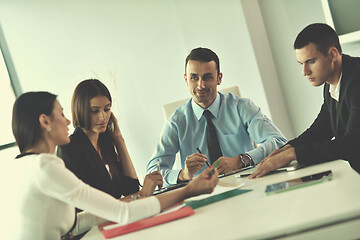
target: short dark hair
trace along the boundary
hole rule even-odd
[[[335,30],[328,25],[323,23],[315,23],[309,25],[302,30],[298,35],[294,43],[294,49],[300,49],[311,43],[314,43],[319,51],[324,55],[328,55],[328,51],[331,46],[336,47],[338,51],[341,55],[342,51],[339,41],[339,38]]]
[[[108,98],[111,104],[112,103],[112,99],[109,91],[103,83],[96,79],[88,79],[79,83],[75,89],[72,98],[71,106],[72,116],[73,123],[74,127],[79,127],[88,130],[91,128],[90,109],[90,100],[95,97],[100,96],[104,96]]]
[[[43,114],[50,116],[52,115],[55,99],[56,101],[57,96],[48,92],[27,92],[18,97],[15,102],[13,107],[12,124],[12,130],[21,154],[27,150],[35,145],[41,139],[43,135],[43,131],[40,125],[39,118],[40,115]]]
[[[220,66],[219,59],[215,52],[214,52],[210,49],[206,48],[202,48],[200,47],[192,50],[188,56],[186,57],[185,64],[185,74],[188,61],[191,60],[203,62],[206,62],[215,61],[217,68],[218,75],[220,72]]]

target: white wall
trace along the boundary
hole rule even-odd
[[[60,1],[38,0],[0,0],[0,20],[23,90],[46,90],[58,94],[67,116],[70,117],[70,101],[72,93],[77,83],[87,78],[96,77],[103,81],[109,88],[114,98],[114,110],[120,121],[122,131],[138,174],[143,175],[145,171],[145,166],[153,151],[164,121],[161,110],[163,104],[189,96],[183,77],[185,58],[191,49],[200,46],[212,48],[219,56],[224,77],[222,87],[239,85],[243,96],[251,98],[278,126],[290,139],[305,130],[312,122],[316,116],[322,103],[322,88],[313,88],[301,74],[301,70],[296,60],[292,44],[298,32],[310,23],[325,21],[320,0],[166,0],[110,0],[104,1],[66,0]],[[360,56],[360,43],[356,42],[342,45],[344,52],[356,56]]]
[[[322,102],[322,87],[315,88],[308,82],[306,78],[302,76],[301,67],[296,60],[295,52],[293,49],[293,43],[298,33],[307,25],[314,22],[324,22],[325,20],[322,10],[320,1],[308,0],[259,0],[271,47],[280,81],[284,92],[287,106],[290,113],[292,124],[296,135],[304,131],[312,123],[320,109]]]
[[[326,22],[321,2],[321,0],[259,0],[259,2],[269,41],[279,79],[285,98],[294,132],[297,135],[303,132],[313,122],[320,110],[321,105],[323,101],[323,87],[313,87],[304,76],[302,76],[301,66],[297,63],[293,44],[296,37],[303,28],[312,23],[319,22]],[[360,56],[360,43],[358,41],[353,43],[342,44],[343,52],[350,55],[356,56]]]
[[[120,120],[121,128],[138,174],[144,174],[145,166],[153,151],[164,121],[161,110],[163,104],[189,96],[183,77],[185,58],[191,49],[200,46],[212,48],[219,56],[224,75],[222,87],[239,85],[243,96],[251,98],[271,118],[270,112],[240,1],[236,0],[217,1],[213,0],[196,1],[134,0],[80,1],[66,0],[61,1],[35,0],[0,0],[0,20],[23,91],[38,90],[45,90],[58,94],[66,114],[70,118],[70,101],[72,93],[77,83],[87,78],[96,77],[103,81],[109,88],[114,98],[114,110]]]

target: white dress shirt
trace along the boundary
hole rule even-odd
[[[341,84],[342,72],[339,79],[339,81],[336,87],[335,87],[332,85],[329,86],[329,92],[331,97],[337,101],[339,101],[340,90]]]

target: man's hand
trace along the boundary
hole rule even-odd
[[[143,187],[139,193],[141,197],[145,197],[153,195],[153,193],[156,187],[162,188],[163,184],[163,179],[161,174],[157,171],[155,171],[145,176]]]
[[[282,151],[279,151],[275,150],[272,154],[272,156],[269,156],[262,161],[262,162],[258,164],[258,166],[257,170],[252,173],[249,177],[250,179],[262,177],[263,176],[271,171],[273,171],[281,167],[288,165],[291,161],[296,159],[296,156],[295,151],[293,147],[288,147],[284,150],[280,149]]]
[[[262,161],[257,165],[260,166],[265,162],[268,160],[267,159],[284,151],[292,147],[292,146],[288,144],[283,147],[279,149],[276,149],[272,152]]]
[[[241,162],[240,157],[241,156],[237,156],[235,157],[220,157],[220,160],[216,168],[218,169],[219,174],[223,174],[228,172],[242,168],[245,165]]]
[[[189,180],[191,180],[197,171],[201,170],[205,165],[206,160],[207,162],[207,158],[204,154],[198,153],[194,153],[186,157],[185,164],[185,168],[180,171],[178,178],[178,182]]]

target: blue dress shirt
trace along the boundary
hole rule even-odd
[[[246,153],[251,156],[255,164],[259,163],[262,160],[274,150],[284,145],[287,141],[281,132],[261,111],[250,99],[236,97],[230,93],[226,94],[218,93],[215,100],[208,109],[213,115],[212,121],[216,129],[220,146],[224,157],[234,157],[240,154]],[[180,169],[172,169],[174,164],[177,152],[180,152],[181,164],[183,169],[185,166],[185,161],[186,157],[196,152],[196,148],[199,147],[203,154],[209,157],[206,136],[207,121],[203,113],[204,109],[190,99],[189,101],[180,106],[166,122],[161,134],[160,139],[152,156],[147,165],[147,174],[157,170],[157,161],[160,160],[160,171],[164,179],[164,185],[176,184]],[[260,145],[254,149],[253,139]],[[194,175],[197,175],[204,170],[207,166],[201,170]]]

